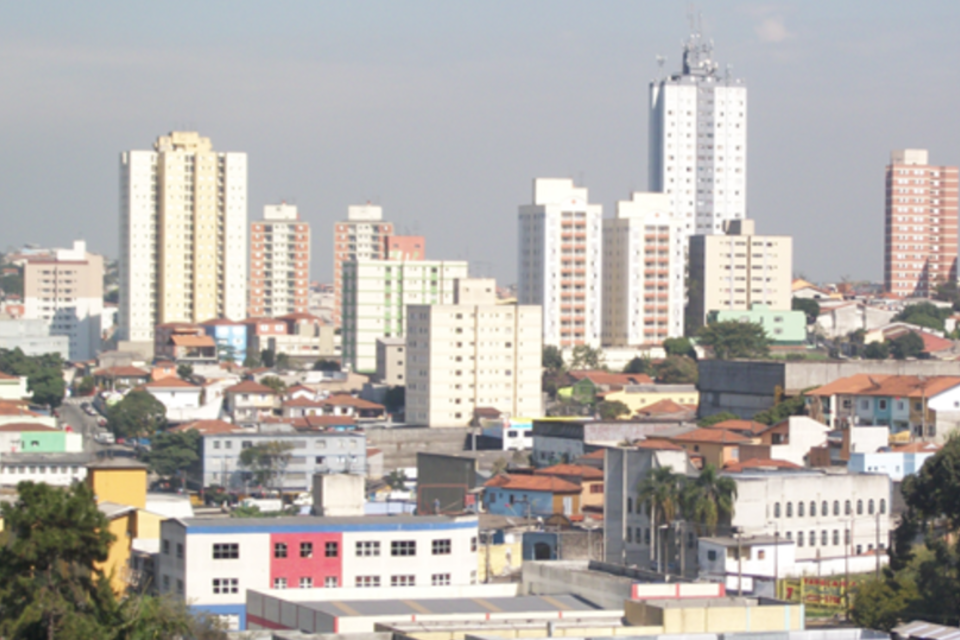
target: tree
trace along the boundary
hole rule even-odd
[[[260,380],[260,383],[270,388],[279,395],[285,393],[287,386],[283,380],[276,376],[266,376]]]
[[[257,444],[242,450],[239,459],[240,466],[250,471],[255,483],[260,486],[271,487],[278,481],[282,487],[282,477],[290,461],[293,444],[289,442],[270,441]]]
[[[737,484],[732,478],[719,475],[713,465],[707,464],[694,481],[685,484],[683,497],[684,509],[686,517],[696,524],[699,532],[704,532],[716,536],[718,525],[721,521],[730,522],[733,518],[735,500],[737,496]]]
[[[665,384],[696,384],[698,380],[698,366],[696,362],[687,356],[670,356],[654,366],[656,381]]]
[[[571,355],[570,370],[593,370],[603,368],[603,352],[598,348],[593,348],[588,345],[577,345],[572,351]]]
[[[769,341],[763,328],[760,324],[731,320],[711,323],[701,328],[699,335],[701,345],[712,348],[715,357],[722,360],[740,358],[766,358],[769,354]]]
[[[66,388],[62,373],[63,361],[58,354],[54,353],[37,356],[26,356],[19,347],[12,350],[0,349],[0,372],[11,375],[27,377],[28,387],[32,394],[32,401],[37,404],[56,407],[61,404]]]
[[[944,319],[950,316],[953,312],[952,308],[946,308],[942,309],[930,302],[925,301],[908,305],[900,312],[893,317],[892,322],[904,322],[930,328],[941,331],[944,331]]]
[[[62,402],[66,388],[66,384],[60,369],[46,367],[41,369],[36,373],[28,377],[28,389],[32,394],[32,402],[39,405],[46,405],[52,407],[58,407]]]
[[[675,473],[668,467],[658,467],[649,470],[647,474],[640,482],[637,487],[637,503],[646,506],[651,517],[651,529],[656,537],[651,541],[655,544],[656,556],[660,557],[660,546],[657,542],[656,538],[659,526],[672,524],[680,510],[683,477]]]
[[[282,371],[289,371],[292,367],[290,358],[288,354],[284,353],[279,353],[276,357],[275,364],[276,368]]]
[[[752,417],[754,421],[762,424],[771,425],[777,424],[793,415],[802,415],[805,413],[806,403],[805,398],[802,393],[800,395],[784,400],[778,403],[770,409],[759,412]]]
[[[637,356],[632,359],[624,368],[623,373],[628,374],[646,374],[648,375],[653,373],[653,366],[651,360],[648,358]]]
[[[88,375],[83,377],[77,385],[76,388],[76,393],[81,396],[88,396],[93,394],[96,388],[94,378]]]
[[[131,437],[138,438],[151,435],[164,428],[166,421],[166,407],[147,391],[134,390],[130,392],[119,402],[110,407],[107,413],[107,428],[117,436],[126,438]]]
[[[602,401],[597,406],[597,411],[601,418],[605,420],[614,420],[624,415],[629,416],[631,412],[629,407],[624,403],[620,401]]]
[[[884,342],[871,342],[865,346],[862,353],[864,358],[878,360],[886,360],[889,356],[889,346]]]
[[[405,406],[405,386],[393,386],[388,389],[384,397],[384,404],[389,411],[394,412],[398,411]]]
[[[384,476],[384,480],[391,489],[396,490],[402,490],[406,488],[406,484],[408,480],[403,470],[397,469]]]
[[[188,469],[199,460],[200,436],[198,431],[192,429],[185,431],[166,431],[159,434],[153,439],[151,451],[147,455],[147,461],[152,471],[165,478],[181,477],[182,482],[181,486],[186,489],[186,480],[185,475]]]
[[[318,359],[313,366],[313,371],[333,371],[331,372],[341,371],[341,363],[335,360],[325,359]]]
[[[693,358],[697,355],[689,338],[683,337],[668,338],[663,341],[662,345],[665,351],[668,356],[685,356]]]
[[[261,366],[260,355],[253,352],[248,352],[243,362],[243,367],[248,368],[256,368]]]
[[[561,350],[557,347],[553,345],[545,345],[542,351],[542,366],[548,373],[555,374],[564,370],[564,362]]]
[[[889,631],[903,620],[908,610],[920,598],[916,585],[911,579],[897,579],[892,576],[886,576],[879,579],[869,579],[859,584],[850,612],[851,618],[858,626],[878,630]]]
[[[908,358],[915,358],[921,356],[924,351],[924,342],[921,336],[915,332],[911,331],[891,340],[890,341],[890,351],[894,358],[898,360],[904,360]]]
[[[181,379],[185,380],[189,380],[193,376],[194,372],[192,365],[186,363],[182,363],[177,366],[176,370],[177,376]]]
[[[736,420],[740,419],[738,415],[725,411],[704,418],[698,421],[698,425],[702,427],[706,427],[728,420]]]
[[[273,350],[265,349],[261,351],[260,358],[261,363],[263,367],[269,368],[273,368],[276,363],[276,356]]]
[[[820,314],[820,305],[816,300],[808,298],[800,298],[794,297],[792,300],[792,309],[802,311],[806,314],[806,320],[808,325],[815,324]]]

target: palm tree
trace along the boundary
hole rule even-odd
[[[721,520],[732,521],[737,493],[737,486],[734,480],[725,476],[720,476],[714,466],[708,464],[703,469],[697,479],[687,484],[682,498],[683,510],[687,519],[697,523],[698,533],[707,532],[711,535],[716,535],[718,525]]]
[[[654,547],[658,561],[660,554],[658,541],[659,533],[658,526],[674,522],[679,509],[682,492],[683,477],[675,473],[668,467],[659,467],[650,470],[637,487],[637,505],[643,504],[648,506],[651,517],[651,526],[652,534],[651,543]]]

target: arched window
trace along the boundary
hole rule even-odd
[[[804,508],[804,504],[801,500],[797,505],[797,517],[804,517],[805,513]]]
[[[886,503],[885,499],[881,499],[879,503],[879,513],[881,514],[885,514],[886,512]]]
[[[786,506],[786,517],[792,517],[793,515],[792,503],[787,501]]]
[[[857,502],[857,515],[862,515],[863,513],[863,503],[862,499],[858,499]]]
[[[781,516],[781,506],[779,502],[774,503],[774,517],[776,518],[780,518]]]
[[[816,514],[816,502],[811,500],[810,505],[810,516],[815,518]]]
[[[874,513],[875,508],[875,504],[873,499],[868,500],[868,514],[873,515]]]
[[[822,530],[821,533],[821,546],[827,546],[828,544],[828,531],[826,530]]]
[[[803,547],[804,545],[804,535],[802,531],[797,532],[797,546],[799,547]]]
[[[840,544],[839,531],[840,530],[833,530],[832,538],[832,542],[833,546],[837,546]]]
[[[833,513],[836,517],[840,515],[840,502],[836,499],[833,504]]]
[[[810,531],[809,540],[809,546],[813,547],[816,546],[816,532],[812,530]]]
[[[829,506],[827,501],[822,501],[821,506],[821,515],[824,516],[828,516],[829,514],[828,506]]]
[[[851,501],[846,499],[845,504],[845,515],[850,515],[852,514],[851,505]]]

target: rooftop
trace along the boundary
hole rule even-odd
[[[675,442],[707,443],[724,444],[747,444],[752,440],[726,429],[697,428],[689,432],[677,435],[671,436],[670,439]]]
[[[860,395],[889,397],[930,398],[944,391],[960,385],[960,376],[924,376],[873,374],[855,374],[855,375],[839,379],[810,391],[805,395],[816,396],[849,395]]]
[[[271,388],[267,386],[251,380],[246,380],[226,389],[224,393],[238,393],[275,394],[276,392]]]
[[[477,525],[477,516],[407,515],[390,516],[321,517],[315,516],[295,516],[271,518],[237,518],[203,517],[185,518],[177,520],[188,529],[208,529],[212,530],[233,528],[244,529],[258,529],[278,533],[286,531],[313,531],[328,527],[332,529],[341,529],[345,527],[396,528],[403,526],[426,528],[444,528],[454,525],[473,527]]]
[[[545,492],[556,493],[581,493],[581,487],[572,483],[553,476],[522,475],[518,474],[512,475],[500,474],[486,482],[484,486],[489,487],[494,487],[511,490]]]
[[[246,430],[234,424],[220,420],[200,420],[179,425],[168,430],[179,432],[195,430],[204,435],[209,435],[235,433],[241,433]]]
[[[548,467],[539,469],[535,471],[535,475],[562,476],[575,476],[580,477],[586,480],[602,480],[604,476],[603,471],[591,466],[572,464],[558,464]]]

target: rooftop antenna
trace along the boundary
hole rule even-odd
[[[666,61],[666,56],[658,54],[657,53],[656,58],[661,77],[663,75],[663,71],[664,65]]]

